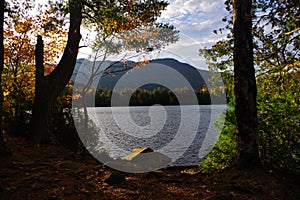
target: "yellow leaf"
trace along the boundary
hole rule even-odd
[[[4,97],[10,94],[10,92],[8,91],[4,92],[3,93]]]

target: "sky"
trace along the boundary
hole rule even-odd
[[[174,57],[183,62],[185,61],[194,66],[203,69],[208,69],[204,59],[199,56],[198,52],[200,48],[209,47],[217,41],[225,37],[225,35],[217,35],[213,33],[213,30],[223,27],[226,25],[222,22],[222,18],[227,14],[225,8],[224,4],[224,0],[168,0],[170,4],[165,11],[163,11],[159,21],[163,22],[167,22],[175,26],[180,32],[180,40],[173,45],[167,47],[168,52],[175,55]],[[168,55],[162,55],[163,57]]]
[[[201,69],[207,69],[207,65],[202,57],[198,53],[200,48],[209,47],[217,41],[226,36],[213,34],[213,30],[223,27],[226,25],[222,22],[222,18],[226,15],[224,0],[168,0],[169,4],[166,10],[162,11],[162,15],[158,20],[159,22],[168,23],[175,26],[180,32],[180,37],[179,41],[166,47],[165,49],[161,50],[157,54],[153,53],[151,57],[152,59],[159,58],[174,58],[180,61]],[[88,49],[82,48],[79,52],[79,57],[85,57],[92,52]]]
[[[213,30],[223,27],[226,25],[222,22],[222,18],[227,14],[225,9],[224,0],[166,0],[170,3],[166,10],[162,11],[162,15],[158,20],[159,22],[168,23],[175,26],[180,32],[180,40],[174,44],[167,47],[158,54],[156,54],[151,58],[164,58],[169,57],[174,58],[182,62],[188,63],[195,67],[203,69],[207,69],[207,65],[202,57],[200,57],[198,52],[200,48],[209,47],[217,41],[225,37],[225,34],[221,35],[217,35],[213,33]],[[83,57],[87,57],[87,55],[91,54],[91,49],[80,48],[78,58]],[[48,0],[40,0],[39,3],[47,4]],[[90,33],[86,30],[82,30],[83,38],[85,34]]]

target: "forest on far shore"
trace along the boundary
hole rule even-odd
[[[117,102],[121,103],[117,106],[128,106],[128,102],[126,100],[122,101],[126,96],[130,96],[129,106],[150,106],[155,104],[164,105],[211,105],[211,95],[205,88],[196,91],[192,91],[187,88],[179,88],[172,91],[166,88],[159,87],[152,90],[146,90],[139,88],[136,90],[126,88],[119,92],[111,89],[97,89],[95,97],[95,107],[106,107],[111,106],[111,102],[112,94],[115,93],[114,96]],[[225,100],[220,97],[215,96],[216,98],[213,104],[225,104]],[[183,103],[180,103],[177,97],[181,97],[187,100]],[[191,96],[191,95],[198,98],[196,104]]]

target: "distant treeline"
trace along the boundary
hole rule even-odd
[[[114,96],[113,106],[128,106],[128,101],[130,106],[150,106],[155,104],[166,105],[207,105],[211,104],[211,98],[209,92],[205,89],[197,91],[193,91],[188,89],[189,88],[184,88],[176,89],[172,91],[168,89],[159,87],[152,90],[139,89],[135,90],[127,88],[120,91],[112,91],[112,89],[98,89],[95,96],[95,106],[100,107],[104,107],[111,106],[111,98],[113,94]]]

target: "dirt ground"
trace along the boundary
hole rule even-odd
[[[195,169],[177,168],[162,169],[154,172],[135,174],[119,172],[101,164],[91,156],[86,156],[84,159],[77,155],[73,155],[60,146],[40,145],[34,145],[24,138],[20,137],[5,136],[6,143],[12,152],[12,156],[8,158],[0,158],[0,200],[10,199],[14,200],[23,199],[70,199],[74,200],[79,199],[145,199],[149,200],[172,199],[200,199],[211,200],[248,199],[268,199],[272,200],[279,199],[300,199],[300,183],[290,182],[274,176],[273,174],[261,169],[244,170],[228,169],[218,172],[210,174],[196,173]]]

